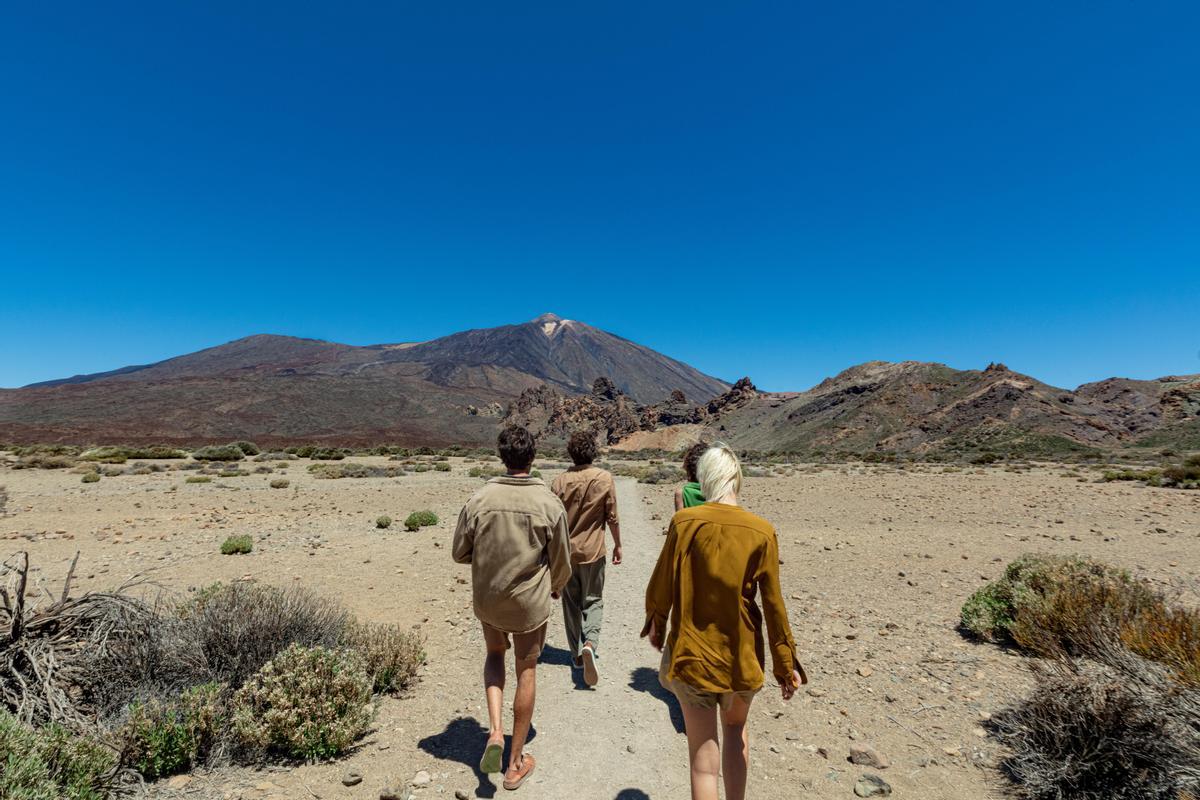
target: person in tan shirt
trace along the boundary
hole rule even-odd
[[[480,766],[482,773],[501,772],[504,738],[502,716],[506,650],[513,647],[517,685],[513,703],[514,718],[509,765],[503,779],[504,789],[517,789],[536,767],[533,755],[524,752],[535,704],[537,663],[543,648],[551,609],[551,595],[561,591],[571,576],[569,534],[565,508],[540,479],[529,476],[536,450],[532,435],[520,426],[508,426],[501,432],[498,442],[499,454],[507,469],[507,475],[493,478],[468,501],[460,514],[454,536],[452,552],[455,562],[471,565],[474,612],[482,623],[486,649],[484,679],[490,728]]]
[[[680,700],[689,743],[693,800],[718,800],[718,775],[723,775],[727,800],[744,800],[748,765],[747,721],[751,702],[764,683],[764,650],[770,647],[773,671],[786,701],[806,679],[798,660],[779,581],[777,537],[772,525],[737,505],[743,475],[735,454],[725,444],[715,443],[699,458],[697,472],[707,503],[678,511],[672,519],[666,541],[646,591],[646,622],[641,634],[663,652],[659,681]],[[722,752],[718,730],[718,711],[725,744]],[[762,611],[755,597],[761,597]]]
[[[595,433],[589,429],[573,432],[568,441],[567,450],[575,465],[554,479],[550,488],[566,508],[570,531],[572,575],[561,596],[567,639],[576,668],[583,668],[585,684],[595,686],[599,679],[597,662],[603,611],[603,594],[607,556],[605,527],[612,532],[614,545],[612,563],[619,566],[623,557],[618,518],[615,486],[610,473],[592,464],[599,451]]]

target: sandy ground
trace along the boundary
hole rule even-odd
[[[900,797],[969,800],[996,795],[995,748],[979,726],[982,719],[1027,686],[1027,659],[997,647],[965,641],[956,631],[957,611],[965,597],[1022,552],[1085,553],[1122,565],[1195,599],[1200,567],[1200,493],[1080,481],[1065,468],[941,472],[941,468],[829,467],[788,477],[747,479],[744,502],[777,525],[792,627],[812,684],[787,705],[770,684],[753,704],[751,797],[853,797],[853,783],[865,770],[846,761],[853,740],[870,743],[892,761],[882,775]],[[409,697],[383,700],[376,727],[353,753],[336,763],[261,770],[229,768],[153,785],[150,796],[206,798],[376,798],[386,782],[405,787],[420,770],[432,779],[415,797],[489,797],[506,794],[495,781],[474,772],[484,738],[481,635],[470,609],[469,572],[448,557],[453,522],[462,503],[479,485],[456,460],[452,473],[431,472],[399,478],[316,480],[299,460],[288,468],[289,489],[267,488],[275,474],[216,479],[211,484],[185,485],[182,472],[112,477],[90,485],[66,471],[0,469],[11,499],[0,524],[5,553],[27,548],[48,587],[58,586],[76,549],[81,551],[78,589],[111,587],[139,573],[181,592],[216,581],[245,578],[278,584],[297,582],[340,599],[362,618],[413,625],[427,638],[428,664]],[[670,516],[672,487],[639,485],[624,477],[618,483],[627,563],[608,569],[601,686],[583,688],[569,666],[557,613],[541,669],[532,751],[540,766],[519,797],[637,800],[687,797],[686,745],[677,708],[656,683],[657,654],[636,637],[642,622],[642,594]],[[443,522],[416,533],[376,530],[374,519],[384,513],[398,520],[423,507],[435,511]],[[233,533],[250,533],[257,543],[249,556],[221,556],[218,544]],[[366,778],[354,788],[340,782],[348,768]]]

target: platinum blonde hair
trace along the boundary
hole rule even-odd
[[[734,451],[725,443],[715,442],[700,458],[697,465],[697,475],[705,499],[711,502],[721,500],[731,494],[740,494],[743,476],[740,463]]]

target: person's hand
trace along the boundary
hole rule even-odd
[[[614,565],[618,565],[622,563],[623,559],[623,551],[621,546],[618,545],[613,548],[612,558],[612,562]]]
[[[658,630],[655,622],[651,621],[648,637],[650,644],[657,650],[661,652],[663,648],[663,637],[662,632]]]
[[[802,684],[802,680],[799,671],[794,670],[792,674],[790,682],[781,683],[782,700],[787,701],[791,699]]]

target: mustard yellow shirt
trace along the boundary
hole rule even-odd
[[[647,588],[645,637],[652,621],[663,632],[670,617],[670,631],[666,640],[669,656],[668,678],[680,680],[701,691],[719,693],[760,689],[764,681],[764,649],[769,643],[776,680],[790,683],[793,671],[800,668],[779,581],[777,536],[771,524],[738,506],[716,503],[707,503],[677,512],[672,519],[667,538]]]

